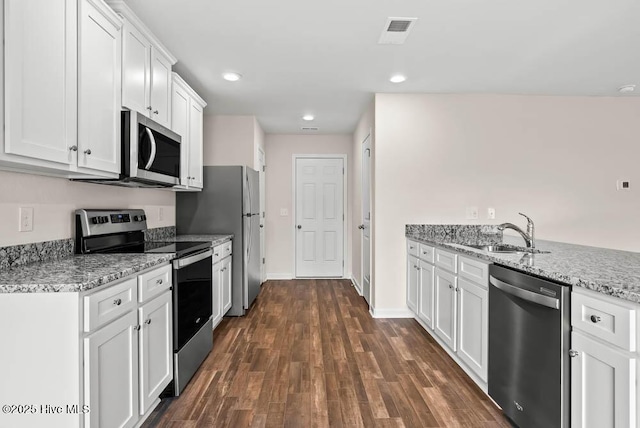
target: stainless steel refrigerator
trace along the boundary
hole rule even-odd
[[[232,253],[232,308],[225,314],[231,316],[243,316],[260,291],[261,279],[260,258],[259,175],[257,171],[244,166],[204,166],[203,171],[203,188],[202,192],[186,193],[177,193],[176,198],[176,226],[178,234],[233,234]]]

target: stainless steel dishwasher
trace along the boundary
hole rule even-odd
[[[570,330],[570,287],[535,277],[512,269],[490,265],[489,318],[488,391],[490,396],[502,409],[505,415],[521,428],[569,428],[570,382],[569,352]]]

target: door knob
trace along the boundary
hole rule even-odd
[[[297,228],[300,229],[303,227],[301,225],[297,225]]]

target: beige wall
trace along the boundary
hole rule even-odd
[[[255,126],[255,116],[235,116],[213,115],[204,115],[203,138],[203,163],[205,166],[222,165],[244,165],[254,168]]]
[[[75,237],[73,213],[78,208],[142,208],[146,210],[149,228],[171,226],[175,225],[175,193],[170,190],[144,189],[133,189],[111,186],[73,182],[64,179],[0,171],[0,246],[5,246]],[[32,232],[18,232],[19,207],[34,207],[34,228]],[[163,220],[159,220],[160,207],[163,212]]]
[[[640,98],[557,97],[468,95],[402,95],[380,94],[376,96],[375,115],[376,140],[375,145],[375,293],[376,309],[405,309],[405,271],[404,226],[408,223],[499,223],[508,221],[524,226],[523,219],[517,214],[520,210],[535,219],[537,238],[635,251],[640,251],[640,200],[635,189],[640,185]],[[476,221],[465,220],[465,206],[478,206],[481,218]],[[631,191],[616,191],[616,179],[631,180]],[[496,220],[486,220],[487,207],[495,207]]]
[[[294,276],[293,207],[293,188],[292,177],[293,171],[292,158],[293,154],[330,154],[347,155],[347,179],[351,181],[350,159],[352,152],[353,139],[351,135],[275,135],[267,134],[265,139],[266,169],[266,269],[268,278],[290,278]],[[351,196],[347,195],[348,204],[346,213],[347,223],[347,233],[346,237],[348,246],[345,263],[345,273],[348,278],[351,274],[351,256],[350,238],[352,229],[351,212]],[[280,216],[280,208],[288,209],[288,216]]]
[[[353,176],[351,181],[350,198],[353,208],[351,212],[352,224],[357,225],[362,224],[363,215],[362,208],[362,144],[367,136],[371,133],[371,137],[372,147],[374,147],[374,102],[372,102],[359,121],[353,136],[353,140],[351,156],[351,167],[353,172]],[[362,233],[357,227],[353,227],[351,236],[352,244],[352,278],[361,288],[363,284],[362,271]]]

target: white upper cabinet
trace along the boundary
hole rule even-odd
[[[78,166],[107,172],[120,173],[121,144],[120,131],[121,93],[121,34],[122,21],[112,10],[99,0],[80,1],[79,44],[78,125]]]
[[[175,187],[176,190],[201,190],[203,185],[203,110],[206,104],[190,86],[177,74],[173,72],[172,109],[172,130],[181,136],[181,162],[180,185]]]
[[[73,0],[4,0],[5,41],[4,76],[5,102],[5,136],[4,153],[22,156],[59,163],[58,168],[67,169],[76,162],[76,154],[73,150],[77,144],[77,2]]]
[[[171,128],[171,101],[172,87],[171,68],[177,61],[122,0],[107,0],[108,4],[125,19],[125,25],[122,52],[122,106],[143,113],[153,120],[167,128]]]

